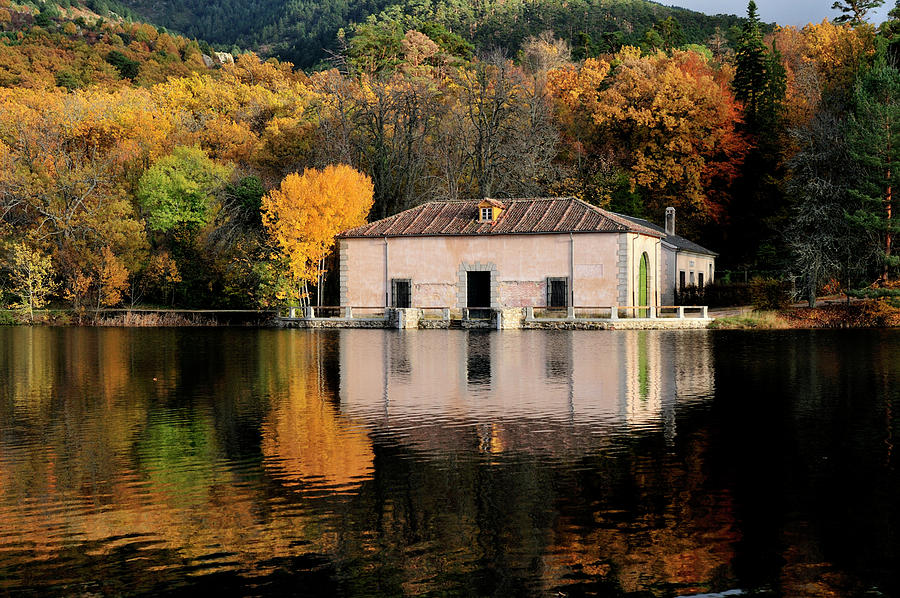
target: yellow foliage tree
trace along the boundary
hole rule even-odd
[[[824,94],[852,87],[860,70],[875,57],[875,29],[869,24],[855,27],[824,20],[817,24],[809,24],[800,29],[793,27],[778,27],[774,34],[774,42],[782,55],[787,77],[786,117],[791,126],[802,126],[814,115]]]
[[[12,247],[9,265],[13,291],[21,299],[11,307],[24,309],[28,311],[31,321],[34,322],[34,309],[46,305],[48,295],[55,291],[54,273],[50,257],[32,249],[23,243],[18,243]]]
[[[182,278],[175,261],[168,252],[163,252],[151,257],[146,273],[148,279],[162,292],[164,302],[166,301],[171,290],[174,303],[174,285],[182,281]]]
[[[331,165],[321,170],[307,169],[301,174],[294,173],[286,176],[278,189],[274,189],[262,198],[262,220],[274,250],[274,257],[286,269],[292,288],[281,291],[280,300],[294,299],[305,300],[309,294],[305,290],[308,283],[315,281],[323,273],[323,261],[331,250],[336,235],[344,230],[364,224],[373,202],[373,183],[369,177],[346,165]]]

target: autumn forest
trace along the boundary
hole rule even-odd
[[[308,70],[250,51],[228,53],[152,25],[97,12],[75,3],[29,5],[0,0],[0,304],[28,310],[48,305],[83,310],[134,305],[230,308],[272,307],[322,294],[327,305],[334,234],[430,200],[479,197],[575,196],[598,206],[660,222],[666,206],[676,206],[680,231],[719,252],[722,271],[749,272],[789,281],[797,296],[807,298],[828,289],[850,291],[890,282],[900,264],[892,249],[891,191],[900,172],[892,131],[900,126],[900,72],[897,67],[900,4],[878,28],[866,21],[864,1],[840,18],[799,28],[762,24],[751,0],[746,17],[699,40],[671,14],[624,38],[593,39],[586,32],[545,30],[497,47],[442,23],[394,10],[342,29],[331,51]]]

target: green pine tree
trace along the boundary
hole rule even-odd
[[[836,23],[848,23],[853,26],[857,26],[863,24],[869,11],[873,10],[881,6],[885,0],[837,0],[832,4],[832,9],[841,11],[842,14],[832,20]]]
[[[743,103],[747,128],[753,132],[759,132],[765,129],[771,129],[777,122],[786,88],[786,78],[780,55],[774,47],[770,50],[764,43],[762,25],[758,15],[756,3],[750,0],[748,7],[748,16],[741,30],[735,54],[735,62],[736,70],[733,85],[736,98]]]
[[[881,63],[859,78],[854,92],[852,112],[848,120],[846,136],[850,154],[861,170],[850,192],[857,203],[848,216],[854,224],[861,227],[880,240],[879,267],[881,279],[885,281],[889,279],[891,272],[900,262],[893,252],[893,240],[898,231],[897,220],[893,218],[893,191],[897,186],[900,175],[900,72],[893,65]]]
[[[895,5],[889,12],[887,20],[881,24],[879,31],[880,35],[886,40],[888,56],[892,63],[897,65],[900,60],[900,0],[896,0]]]

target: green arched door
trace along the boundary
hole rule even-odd
[[[649,259],[647,253],[643,253],[640,260],[638,282],[638,306],[645,307],[649,307],[650,292],[649,265]],[[649,310],[641,309],[638,316],[645,319],[649,314]]]

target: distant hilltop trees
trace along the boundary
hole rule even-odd
[[[150,21],[194,37],[227,47],[234,45],[259,50],[304,68],[312,67],[340,50],[339,31],[352,32],[357,26],[395,21],[405,32],[411,22],[433,23],[459,36],[479,51],[499,48],[513,57],[526,39],[550,30],[582,54],[592,55],[615,51],[623,45],[639,45],[651,30],[665,39],[667,30],[654,27],[670,18],[676,20],[682,37],[678,43],[703,43],[718,31],[727,32],[741,21],[734,16],[712,16],[642,0],[481,0],[447,0],[431,2],[380,0],[347,3],[334,0],[262,0],[250,3],[239,0],[183,0],[176,3],[151,0],[119,0],[131,11]]]

